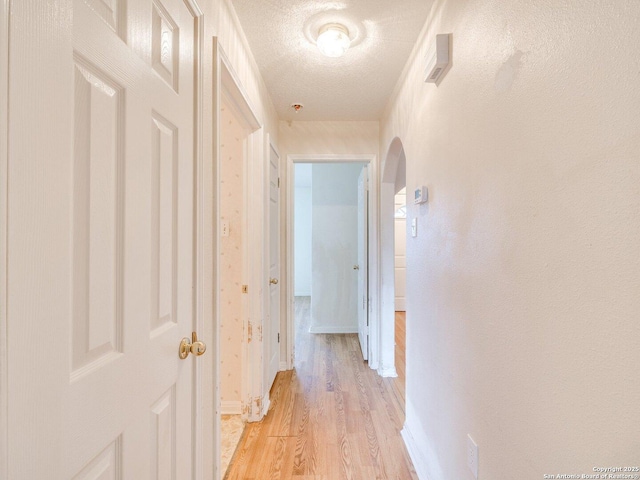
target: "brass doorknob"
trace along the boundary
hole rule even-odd
[[[359,265],[354,265],[353,268],[353,270],[359,270]]]
[[[270,284],[276,285],[277,283],[278,285],[278,279],[274,278],[271,278],[270,280]]]
[[[186,359],[189,355],[191,353],[197,356],[203,355],[206,350],[206,345],[204,342],[198,341],[196,332],[192,332],[192,337],[191,342],[187,336],[181,340],[179,348],[179,359]]]

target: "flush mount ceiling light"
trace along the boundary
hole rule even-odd
[[[341,57],[347,50],[351,43],[348,29],[343,25],[335,23],[329,23],[320,28],[316,43],[320,51],[325,55],[329,57]]]

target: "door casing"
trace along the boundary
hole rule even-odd
[[[388,377],[397,377],[397,372],[395,365],[395,267],[395,252],[394,248],[395,222],[394,213],[395,195],[401,188],[397,188],[402,184],[406,185],[406,160],[401,140],[396,136],[391,142],[385,157],[381,165],[378,202],[379,210],[379,287],[380,308],[379,313],[380,351],[378,371],[381,376]]]
[[[358,243],[357,247],[358,253],[357,263],[358,289],[357,299],[358,303],[357,307],[358,317],[358,335],[362,353],[364,360],[369,361],[369,349],[370,351],[368,308],[366,300],[369,296],[368,273],[369,266],[368,257],[368,224],[369,194],[368,167],[365,166],[358,180]]]

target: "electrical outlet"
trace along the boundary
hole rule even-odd
[[[473,472],[475,478],[478,479],[478,447],[470,435],[468,435],[467,450],[467,461],[469,469]]]

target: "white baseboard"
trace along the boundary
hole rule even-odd
[[[308,329],[310,333],[319,334],[343,334],[358,333],[358,328],[350,326],[312,326]]]
[[[270,404],[270,399],[269,392],[268,392],[263,396],[262,405],[262,417],[266,416],[269,410]]]
[[[419,446],[415,440],[408,425],[405,423],[401,431],[401,435],[407,448],[410,457],[419,479],[420,480],[429,480],[427,463],[422,454]]]
[[[289,370],[288,367],[287,362],[285,361],[281,361],[279,365],[279,371],[285,371]]]
[[[235,401],[221,401],[220,410],[221,414],[226,415],[237,415],[242,413],[242,408],[240,399]]]
[[[395,311],[406,311],[406,299],[403,297],[395,297]]]
[[[396,371],[395,367],[382,367],[377,369],[378,374],[382,377],[388,377],[393,378],[398,377],[397,371]]]

